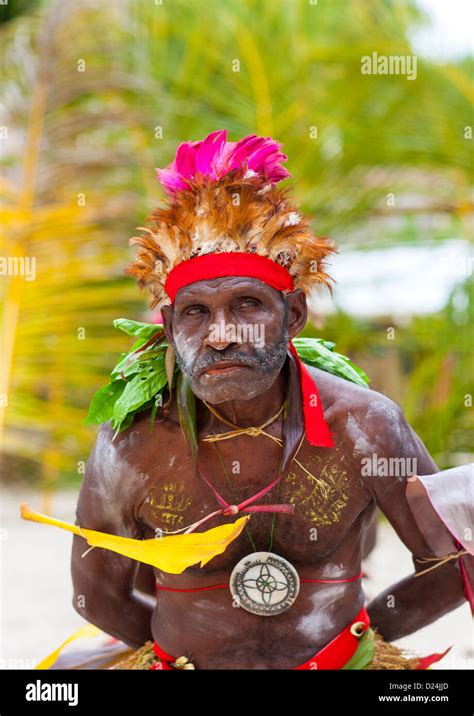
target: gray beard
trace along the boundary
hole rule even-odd
[[[259,366],[262,375],[266,375],[277,372],[282,366],[285,360],[287,353],[289,338],[288,332],[285,327],[277,343],[262,349],[256,349],[252,355],[234,349],[228,350],[216,351],[193,363],[189,361],[185,361],[176,348],[175,349],[176,361],[180,369],[187,378],[191,379],[200,371],[222,361],[236,361],[249,366]]]

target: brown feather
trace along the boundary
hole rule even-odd
[[[268,257],[286,267],[294,278],[295,286],[308,293],[317,285],[326,286],[332,294],[331,278],[326,269],[326,259],[338,251],[330,239],[314,235],[310,228],[310,219],[302,214],[289,195],[291,187],[282,189],[266,184],[258,177],[245,180],[230,174],[216,183],[208,177],[197,177],[188,189],[166,199],[164,205],[154,209],[147,219],[154,228],[138,227],[145,235],[132,237],[128,244],[139,246],[135,259],[123,272],[136,279],[140,288],[147,288],[152,294],[152,308],[167,301],[164,285],[167,275],[175,265],[194,256],[213,252],[232,251],[254,252]]]

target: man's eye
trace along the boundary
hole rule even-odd
[[[195,315],[201,312],[202,312],[203,308],[202,306],[197,305],[189,308],[185,311],[186,315]]]
[[[239,308],[243,308],[256,306],[257,304],[257,302],[255,300],[251,299],[247,299],[245,300],[240,302],[239,304]]]

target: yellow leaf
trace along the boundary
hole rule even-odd
[[[173,535],[143,540],[127,538],[83,528],[33,511],[25,504],[21,504],[21,518],[58,527],[85,538],[88,544],[93,547],[101,547],[143,563],[148,564],[169,573],[180,574],[188,567],[200,562],[202,567],[214,557],[224,552],[228,545],[240,535],[250,515],[240,518],[233,523],[219,526],[206,531],[180,535]]]
[[[50,668],[56,661],[62,650],[70,643],[76,639],[82,637],[94,637],[101,633],[101,630],[90,624],[86,624],[78,629],[76,632],[67,639],[55,650],[38,664],[34,669],[41,670],[45,670]]]

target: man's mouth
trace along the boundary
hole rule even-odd
[[[215,363],[199,372],[200,377],[206,376],[221,375],[226,375],[244,368],[250,367],[241,363],[229,362],[218,362],[220,363]]]

